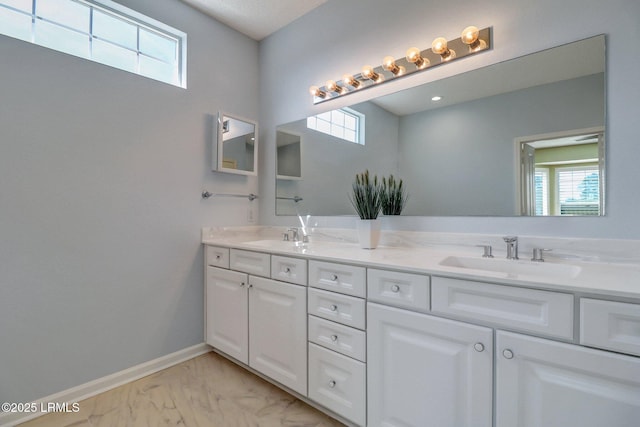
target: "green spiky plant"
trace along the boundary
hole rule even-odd
[[[382,207],[382,187],[378,182],[377,176],[373,175],[373,179],[370,178],[368,169],[363,173],[356,174],[355,180],[352,185],[352,193],[349,198],[360,218],[364,220],[372,220],[377,219]]]
[[[406,191],[403,187],[403,183],[402,179],[397,181],[392,174],[388,178],[382,177],[381,196],[382,213],[385,215],[400,215],[407,202],[408,196]]]

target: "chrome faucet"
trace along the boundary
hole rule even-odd
[[[287,229],[287,233],[290,232],[292,232],[292,241],[297,242],[299,241],[298,228],[294,227]]]
[[[517,236],[506,236],[502,238],[506,242],[507,246],[507,254],[506,259],[518,260],[518,240]]]

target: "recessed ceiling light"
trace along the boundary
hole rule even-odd
[[[442,100],[442,96],[434,96],[430,99],[433,101],[438,101]]]

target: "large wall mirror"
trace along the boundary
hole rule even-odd
[[[356,173],[367,170],[379,176],[392,175],[403,180],[409,195],[403,215],[430,216],[490,216],[603,215],[605,195],[605,37],[600,35],[468,72],[332,111],[278,126],[277,133],[299,136],[298,153],[304,176],[297,180],[276,178],[276,215],[309,214],[326,216],[355,214],[347,196]]]
[[[244,175],[257,175],[257,160],[258,138],[257,123],[254,121],[225,113],[219,112],[215,125],[216,129],[217,141],[213,148],[212,170],[216,171]]]

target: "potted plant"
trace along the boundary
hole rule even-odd
[[[396,181],[393,175],[390,175],[388,179],[384,177],[382,179],[381,204],[382,213],[385,215],[400,215],[407,201],[408,197],[406,191],[403,187],[403,183],[402,179]]]
[[[382,204],[382,186],[378,184],[377,176],[373,176],[372,180],[368,170],[363,173],[356,174],[355,180],[352,185],[352,193],[349,198],[360,218],[357,225],[359,240],[362,248],[369,249],[375,249],[378,243],[380,234],[380,224],[377,218],[381,210]]]

